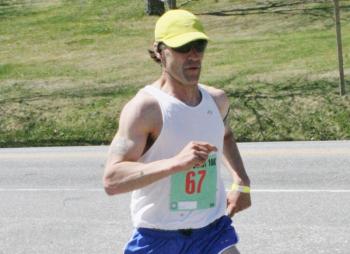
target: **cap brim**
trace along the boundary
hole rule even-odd
[[[188,33],[182,34],[181,35],[167,39],[164,39],[162,42],[168,46],[174,48],[182,46],[192,41],[203,39],[204,40],[209,40],[209,37],[203,33],[201,32],[192,32]]]

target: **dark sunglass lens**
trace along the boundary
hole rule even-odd
[[[192,46],[191,43],[188,43],[184,45],[176,48],[172,48],[177,52],[182,53],[187,53],[191,50]]]
[[[204,52],[205,49],[207,44],[207,41],[203,40],[197,40],[199,41],[195,41],[193,47],[194,45],[195,50],[200,53]]]
[[[180,47],[174,48],[172,49],[176,51],[176,52],[183,53],[187,53],[193,48],[199,53],[205,52],[204,51],[206,47],[207,43],[207,41],[205,40],[198,40],[186,44]]]

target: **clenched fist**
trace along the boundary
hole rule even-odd
[[[194,167],[200,166],[204,164],[208,158],[209,154],[214,151],[217,151],[217,148],[209,143],[197,141],[192,141],[185,146],[174,158],[176,167],[176,171],[184,171],[190,169]]]

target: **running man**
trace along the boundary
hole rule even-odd
[[[135,231],[125,248],[124,253],[129,254],[157,253],[162,254],[234,254],[239,253],[235,245],[238,240],[231,218],[234,214],[251,206],[250,191],[250,181],[243,164],[232,131],[226,122],[229,112],[229,101],[224,91],[198,83],[204,53],[208,40],[201,23],[196,16],[186,10],[170,10],[158,19],[155,28],[155,41],[151,56],[155,61],[160,63],[162,70],[160,78],[153,83],[142,88],[124,107],[121,114],[117,133],[111,144],[103,178],[106,194],[113,195],[132,191],[131,208],[132,220]],[[226,193],[220,173],[223,160],[232,176],[232,191]]]

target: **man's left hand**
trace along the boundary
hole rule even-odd
[[[233,217],[235,214],[236,213],[246,209],[250,207],[251,205],[251,200],[250,193],[244,193],[236,191],[229,191],[227,195],[227,215],[231,217]]]

